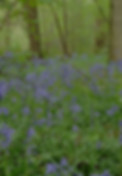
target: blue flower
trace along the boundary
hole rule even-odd
[[[108,171],[110,170],[106,170],[99,176],[111,176],[110,172]]]
[[[0,107],[0,115],[8,115],[9,114],[9,110],[5,107]]]
[[[12,141],[12,138],[14,133],[14,129],[10,127],[6,124],[3,124],[1,128],[0,129],[0,137],[3,137],[1,138],[0,139],[0,144],[2,148],[6,148],[9,147]]]
[[[2,81],[2,83],[0,80],[0,99],[2,99],[6,94],[8,90],[7,85],[7,83]]]
[[[46,166],[46,174],[52,174],[56,173],[57,169],[57,168],[56,164],[52,163],[48,163]]]
[[[32,127],[30,127],[27,133],[27,135],[28,139],[32,138],[35,134],[35,129]]]
[[[111,116],[115,115],[115,114],[118,110],[119,109],[117,105],[116,105],[114,106],[113,106],[109,109],[108,109],[106,113],[107,113],[107,115]]]

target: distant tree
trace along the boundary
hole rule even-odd
[[[112,0],[110,1],[111,3],[111,8],[110,19],[111,17],[110,24],[110,41],[109,46],[110,60],[122,60],[122,0]]]
[[[64,2],[63,0],[61,4],[63,11],[62,10],[63,14],[62,12],[63,20],[63,26],[57,12],[55,7],[53,3],[50,3],[49,6],[53,16],[57,30],[57,32],[58,32],[61,45],[63,52],[65,55],[70,56],[71,54],[69,47],[68,36],[68,15],[67,0],[64,0]]]
[[[40,27],[38,13],[38,1],[36,0],[24,0],[23,5],[24,9],[24,13],[26,24],[27,30],[26,30],[28,35],[29,41],[30,51],[31,49],[32,54],[36,55],[42,58],[43,57],[42,46],[41,35],[40,31]]]
[[[108,42],[108,30],[109,22],[110,22],[109,20],[108,13],[107,13],[109,8],[108,6],[108,2],[109,1],[105,2],[107,0],[102,1],[104,0],[94,0],[94,1],[96,8],[97,12],[96,15],[96,19],[95,23],[96,31],[95,31],[96,33],[95,38],[96,36],[95,41],[95,52],[98,52],[105,48],[105,47]]]
[[[17,3],[15,2],[17,1],[10,2],[7,0],[1,0],[0,3],[1,10],[5,11],[5,14],[1,20],[0,29],[0,30],[4,30],[5,32],[4,38],[5,40],[4,39],[5,43],[5,48],[6,46],[8,50],[11,42],[11,37],[10,33],[11,29],[11,17],[15,7]]]
[[[97,31],[96,32],[95,47],[95,53],[97,53],[101,51],[105,46],[106,42],[106,33],[103,31],[102,26],[104,22],[102,19],[98,18],[96,21],[96,27]]]

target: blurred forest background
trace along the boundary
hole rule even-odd
[[[41,57],[50,57],[60,55],[62,54],[70,56],[77,53],[81,55],[86,53],[91,55],[98,54],[105,54],[107,57],[109,54],[109,43],[111,39],[111,34],[110,30],[111,24],[111,0],[48,0],[36,0],[31,2],[31,0],[27,1],[21,0],[16,1],[14,0],[0,0],[0,39],[0,51],[10,51],[24,53],[30,51],[35,53]]]
[[[33,1],[31,0],[27,1],[23,0],[16,1],[8,0],[1,0],[0,3],[0,9],[1,7],[0,16],[1,23],[0,28],[0,50],[5,51],[7,50],[21,53],[30,51],[41,57],[47,57],[54,56],[62,54],[70,56],[76,53],[81,54],[87,53],[88,54],[105,54],[109,59],[113,60],[122,58],[121,51],[121,32],[122,28],[121,5],[121,1],[107,0],[52,0],[37,0]]]

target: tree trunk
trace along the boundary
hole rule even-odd
[[[57,13],[56,12],[55,7],[54,9],[53,4],[50,4],[50,8],[55,21],[56,27],[59,34],[60,41],[62,48],[63,52],[66,56],[70,56],[71,54],[69,50],[68,42],[67,37],[67,17],[66,10],[65,13],[63,11],[64,14],[62,15],[66,16],[63,18],[66,18],[64,22],[65,24],[63,25],[66,25],[65,28],[65,29],[64,31],[61,25],[60,20]]]
[[[71,56],[69,55],[71,55],[69,43],[69,34],[68,21],[69,21],[68,16],[69,18],[68,13],[68,4],[67,0],[64,0],[63,3],[63,8],[62,6],[63,10],[63,18],[64,32],[64,37],[66,41],[65,41],[67,49],[67,55]]]
[[[96,27],[97,31],[96,31],[95,46],[95,53],[99,53],[101,50],[102,52],[102,50],[104,47],[106,43],[106,35],[104,31],[102,30],[101,29],[104,22],[102,19],[98,18],[96,21]]]
[[[112,0],[111,5],[111,12],[110,29],[110,44],[109,48],[110,60],[122,60],[122,0]]]
[[[5,42],[6,47],[7,45],[7,50],[11,49],[10,48],[11,40],[11,20],[9,15],[8,18],[6,22],[6,29]]]
[[[29,46],[32,53],[32,54],[42,58],[43,57],[42,48],[41,38],[40,29],[38,15],[38,10],[37,6],[38,7],[36,3],[36,0],[34,0],[32,5],[30,2],[29,0],[29,2],[25,2],[24,4],[25,10],[25,18],[27,26],[27,31],[29,39],[29,45],[31,46]]]

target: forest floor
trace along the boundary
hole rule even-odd
[[[90,58],[86,55],[81,57],[75,56],[70,59],[49,59],[45,60],[33,59],[29,62],[19,58],[18,56],[14,56],[9,54],[0,57],[0,68],[1,72],[0,77],[0,158],[0,172],[1,176],[17,176],[21,175],[26,176],[44,176],[48,175],[53,176],[79,176],[81,175],[88,176],[94,173],[103,176],[122,176],[122,89],[122,62],[117,63],[105,64],[105,59],[100,56]]]

